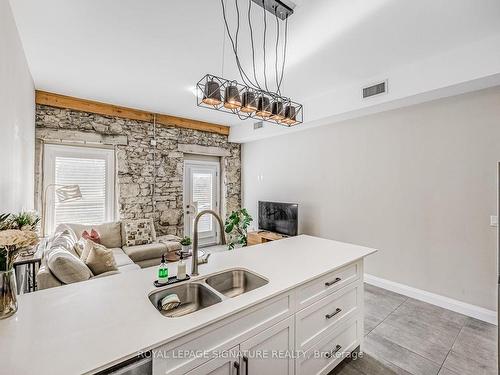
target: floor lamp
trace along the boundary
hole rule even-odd
[[[66,185],[50,184],[45,187],[43,196],[42,205],[42,221],[41,226],[42,232],[42,236],[45,236],[46,217],[47,203],[47,195],[49,188],[54,187],[56,195],[58,202],[67,202],[77,200],[82,198],[82,196],[79,185]]]

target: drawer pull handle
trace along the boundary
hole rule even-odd
[[[245,374],[248,375],[249,373],[249,361],[247,356],[243,356],[242,358],[245,365],[245,372],[246,370]]]
[[[324,285],[328,287],[333,285],[339,282],[340,280],[341,282],[341,278],[337,277],[335,280],[324,283],[326,284]]]
[[[327,319],[330,319],[340,313],[342,310],[341,308],[337,308],[335,311],[335,312],[325,315],[326,320]]]
[[[239,363],[235,361],[233,364],[233,365],[236,370],[236,374],[239,375],[240,375],[240,367]]]
[[[327,359],[328,358],[331,358],[333,356],[342,348],[341,345],[336,345],[335,349],[334,349],[330,352],[325,355]]]

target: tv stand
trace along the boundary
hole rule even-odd
[[[250,246],[268,242],[283,239],[288,237],[288,236],[273,232],[261,230],[257,230],[259,231],[248,232],[247,243],[248,246]]]

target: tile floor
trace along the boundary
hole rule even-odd
[[[422,302],[379,288],[365,284],[365,335],[364,356],[355,360],[345,361],[328,375],[354,375],[464,375],[497,374],[497,327],[487,323],[432,305]]]

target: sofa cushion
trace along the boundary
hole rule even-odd
[[[111,271],[115,271],[118,269],[113,253],[112,249],[109,249],[102,245],[96,243],[87,239],[81,256],[81,260],[87,265],[94,275],[98,275],[107,272]]]
[[[109,222],[111,223],[106,223],[94,225],[72,224],[65,224],[70,227],[71,227],[79,238],[80,238],[84,230],[90,231],[94,229],[100,234],[101,244],[108,248],[116,248],[122,246],[121,229],[121,222]]]
[[[91,270],[76,256],[61,246],[52,247],[47,253],[46,264],[54,276],[60,281],[65,284],[68,284],[87,280],[93,276]]]
[[[134,263],[130,263],[132,264],[129,264],[119,267],[118,270],[120,273],[125,272],[136,270],[137,270],[141,269],[141,267]]]
[[[134,264],[132,260],[127,256],[121,248],[113,248],[109,250],[112,250],[115,260],[117,267],[119,268],[126,265],[133,264]]]
[[[160,243],[152,243],[150,244],[141,245],[133,246],[123,246],[123,251],[129,256],[131,260],[135,262],[152,259],[159,258],[169,250],[166,244]],[[180,244],[179,247],[180,250]]]

